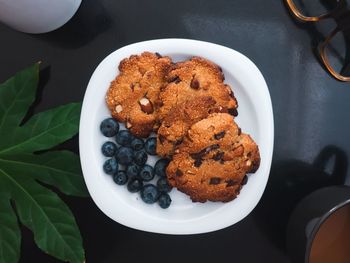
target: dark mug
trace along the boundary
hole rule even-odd
[[[335,263],[346,263],[350,262],[350,186],[332,186],[325,187],[315,191],[306,197],[297,205],[290,218],[287,229],[287,248],[289,255],[293,262],[300,263],[324,262]]]

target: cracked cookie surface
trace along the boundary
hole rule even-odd
[[[187,100],[194,99],[200,96],[211,96],[216,102],[216,106],[221,112],[223,108],[224,110],[235,116],[237,115],[237,102],[229,85],[224,84],[224,76],[220,67],[208,60],[198,57],[194,57],[189,60],[177,63],[173,65],[167,76],[168,85],[161,91],[160,96],[163,105],[159,109],[159,119],[163,120],[173,108]]]
[[[166,79],[166,75],[172,63],[171,58],[148,52],[144,52],[140,55],[133,55],[128,58],[122,60],[119,65],[119,75],[111,83],[106,96],[106,101],[109,109],[113,117],[119,121],[124,123],[127,128],[135,135],[141,137],[148,137],[152,131],[157,130],[159,124],[158,122],[157,111],[160,105],[159,96],[160,90],[167,84]]]
[[[157,154],[163,157],[170,158],[174,153],[176,148],[181,144],[184,137],[191,126],[195,123],[209,116],[209,114],[216,110],[216,102],[212,97],[208,96],[204,96],[189,100],[188,100],[180,104],[176,107],[172,108],[168,115],[164,118],[158,131],[157,138]]]
[[[188,131],[187,135],[179,146],[177,152],[173,157],[167,168],[167,177],[170,184],[182,192],[186,193],[195,202],[218,201],[227,202],[233,200],[239,193],[243,185],[247,182],[248,178],[246,174],[255,172],[258,168],[260,163],[260,156],[258,147],[249,135],[242,133],[240,129],[234,121],[231,115],[224,113],[213,113],[206,118],[192,125]]]

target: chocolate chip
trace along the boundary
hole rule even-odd
[[[214,144],[206,148],[206,153],[208,153],[213,150],[215,150],[221,147],[220,146],[219,144]]]
[[[183,138],[181,138],[175,142],[176,147],[177,146],[179,145],[183,142]]]
[[[134,85],[135,87],[134,83],[131,83],[130,86],[131,90],[134,91]]]
[[[237,180],[231,179],[225,181],[226,183],[226,187],[235,186],[233,185],[237,184]]]
[[[196,167],[200,167],[202,163],[202,159],[196,159],[194,163],[195,168]]]
[[[161,134],[160,133],[158,137],[161,144],[163,144],[166,139],[166,137]]]
[[[241,135],[241,128],[238,128],[238,135]]]
[[[221,182],[221,178],[217,177],[213,177],[211,178],[210,179],[209,184],[214,185],[216,185],[220,183]]]
[[[238,195],[239,194],[241,189],[243,188],[241,187],[243,186],[239,185],[240,186],[235,189],[235,193]]]
[[[175,76],[171,78],[170,78],[168,82],[170,83],[171,82],[175,82],[176,84],[180,82],[182,80],[178,77],[180,76]]]
[[[193,159],[201,159],[204,154],[203,155],[201,150],[200,152],[194,153],[190,153],[190,157]]]
[[[230,87],[231,92],[229,94],[230,97],[236,101],[237,104],[237,101],[235,97],[233,92],[232,91]]]
[[[219,71],[222,72],[224,71],[222,69],[219,65],[218,67]]]
[[[241,185],[243,185],[247,184],[248,180],[248,176],[246,174],[242,180]]]
[[[191,158],[196,159],[203,159],[201,158],[210,152],[210,151],[215,150],[219,148],[220,148],[219,144],[214,144],[212,145],[211,145],[205,148],[199,152],[190,154]]]
[[[175,173],[176,176],[182,176],[183,174],[183,172],[179,169],[177,169]]]
[[[235,117],[239,114],[238,113],[237,109],[233,108],[235,109],[228,109],[228,113],[233,116]]]
[[[221,131],[223,132],[220,132],[214,135],[214,137],[217,141],[218,140],[224,137],[225,135],[225,131]]]
[[[162,107],[164,103],[162,102],[164,101],[159,101],[158,106],[161,107]]]
[[[212,159],[216,161],[218,161],[222,160],[223,155],[224,157],[224,152],[217,152],[213,157]]]
[[[157,51],[155,54],[158,58],[162,58],[162,54],[161,56]]]
[[[190,87],[194,89],[199,89],[200,88],[200,84],[198,80],[195,78],[193,78],[190,84]]]

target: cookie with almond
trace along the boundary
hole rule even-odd
[[[171,110],[187,100],[195,99],[202,96],[211,96],[216,102],[215,106],[220,112],[223,110],[235,116],[237,115],[237,101],[230,86],[224,83],[224,75],[220,67],[209,60],[199,57],[194,57],[188,60],[174,64],[167,75],[167,84],[160,94],[160,100],[162,101],[162,105],[159,109],[159,119],[162,121],[168,115]]]
[[[167,83],[166,76],[172,63],[171,58],[166,56],[162,56],[157,53],[144,52],[139,55],[133,55],[122,60],[119,65],[119,73],[115,80],[112,81],[106,95],[106,103],[113,117],[124,124],[133,134],[139,137],[148,137],[152,131],[158,130],[159,125],[157,115],[157,111],[160,105],[159,95],[160,91]]]
[[[243,185],[248,181],[247,173],[253,173],[258,169],[260,162],[260,156],[258,146],[249,135],[242,133],[232,116],[226,113],[213,113],[206,118],[192,125],[182,143],[178,146],[177,150],[167,168],[166,172],[169,183],[180,191],[186,193],[195,202],[217,201],[226,202],[230,201],[237,197]]]
[[[177,147],[181,144],[189,129],[193,124],[199,121],[208,117],[212,113],[216,110],[216,101],[212,97],[208,96],[202,96],[194,99],[188,100],[184,102],[173,108],[163,120],[157,134],[157,154],[163,157],[170,158],[174,154]]]

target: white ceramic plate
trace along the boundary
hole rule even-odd
[[[203,233],[221,229],[236,223],[248,215],[258,203],[264,191],[269,175],[273,149],[274,131],[272,106],[268,89],[265,80],[256,66],[246,57],[238,52],[226,47],[201,41],[180,39],[162,39],[142,42],[126,46],[115,51],[105,58],[96,69],[91,78],[86,91],[83,104],[80,123],[80,136],[79,140],[81,161],[84,177],[90,194],[97,205],[105,214],[114,220],[128,227],[151,232],[171,234],[188,234]],[[221,66],[226,78],[225,82],[231,85],[239,104],[237,122],[244,132],[250,134],[259,146],[261,157],[261,165],[257,172],[249,176],[248,183],[243,188],[238,198],[228,203],[194,203],[184,194],[174,189],[170,194],[173,202],[168,209],[162,209],[156,204],[151,205],[145,204],[137,194],[132,194],[128,192],[125,186],[119,186],[114,183],[111,176],[106,175],[101,168],[106,158],[102,156],[100,149],[103,142],[107,140],[99,131],[100,122],[110,116],[109,112],[105,104],[105,95],[110,83],[117,76],[119,61],[133,54],[139,54],[144,51],[158,52],[163,55],[170,55],[175,62],[187,59],[193,56],[201,56],[210,60]],[[153,164],[155,160],[151,159],[149,163]]]

